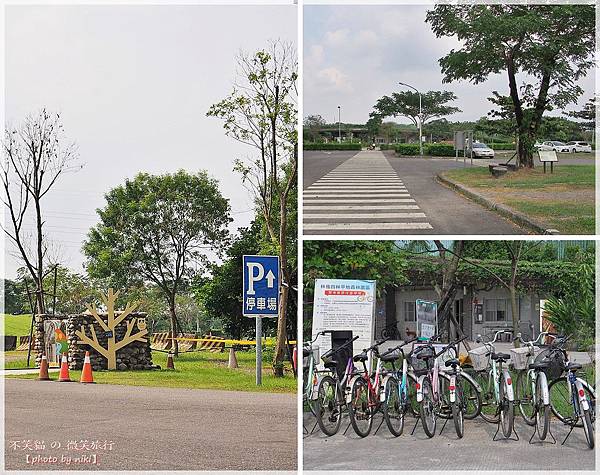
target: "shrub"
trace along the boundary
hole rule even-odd
[[[410,155],[408,156],[415,155],[413,156],[419,155],[419,145],[417,144],[396,144],[395,149],[396,153],[400,155]]]
[[[380,144],[379,146],[380,150],[395,150],[396,144]]]
[[[494,150],[514,150],[516,149],[516,145],[512,143],[489,143],[488,146]]]
[[[325,143],[318,143],[304,142],[303,147],[304,150],[356,150],[360,151],[362,148],[362,143],[339,143],[335,142]]]
[[[453,145],[447,144],[424,144],[424,155],[439,156],[449,157],[457,155]]]

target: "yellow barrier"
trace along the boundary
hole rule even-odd
[[[216,342],[223,343],[227,345],[256,345],[256,342],[253,340],[242,340],[207,338],[195,338],[177,337],[176,340],[181,341],[211,342]],[[263,343],[263,346],[275,346],[275,342],[269,342],[271,341]],[[288,341],[288,344],[292,344],[295,345],[297,341]]]

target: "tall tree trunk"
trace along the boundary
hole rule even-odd
[[[40,200],[39,196],[34,196],[35,209],[36,215],[36,222],[37,240],[36,244],[37,258],[36,287],[36,309],[38,314],[42,314],[45,313],[44,291],[43,286],[44,269],[43,266],[43,225],[41,213]],[[37,179],[33,184],[37,187]]]
[[[285,286],[281,285],[278,317],[276,346],[273,363],[275,376],[279,377],[283,377],[283,363],[287,334],[286,316],[287,312],[287,304],[290,281],[287,269],[287,243],[286,239],[287,235],[287,198],[285,194],[280,197],[280,225],[279,242],[280,252],[279,252],[281,271],[281,277],[285,279]]]
[[[177,338],[178,334],[177,327],[177,321],[175,301],[175,296],[173,295],[169,297],[170,324],[171,328],[172,348],[173,355],[178,357],[178,341],[174,338]]]

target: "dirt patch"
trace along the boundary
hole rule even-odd
[[[559,201],[563,203],[565,202],[582,203],[594,203],[595,197],[595,191],[591,189],[574,190],[566,186],[561,185],[549,187],[543,190],[536,190],[510,189],[510,191],[503,189],[488,189],[483,192],[496,201],[503,202],[508,199],[513,200],[521,199],[528,201],[547,202],[547,203]]]

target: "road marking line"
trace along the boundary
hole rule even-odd
[[[349,230],[353,231],[362,230],[370,231],[375,230],[416,230],[433,229],[429,223],[306,223],[303,227],[304,230],[309,231],[321,231],[344,230]]]
[[[316,199],[313,197],[305,197],[304,202],[306,204],[331,203],[359,203],[366,204],[389,203],[413,203],[416,201],[412,198],[392,199],[382,199],[378,198],[368,199]]]
[[[303,210],[315,211],[322,210],[327,210],[332,211],[336,210],[343,211],[350,211],[357,210],[355,211],[374,210],[392,210],[396,209],[400,210],[411,209],[419,209],[419,205],[402,205],[398,204],[394,205],[374,205],[366,204],[362,206],[358,205],[349,205],[335,206],[331,205],[319,206],[304,206]]]
[[[317,214],[313,213],[309,214],[304,214],[304,219],[334,219],[343,218],[344,220],[355,219],[409,219],[426,218],[426,214],[421,212],[417,213],[407,213],[400,212],[396,213],[370,213],[366,214],[362,213],[352,214]]]

